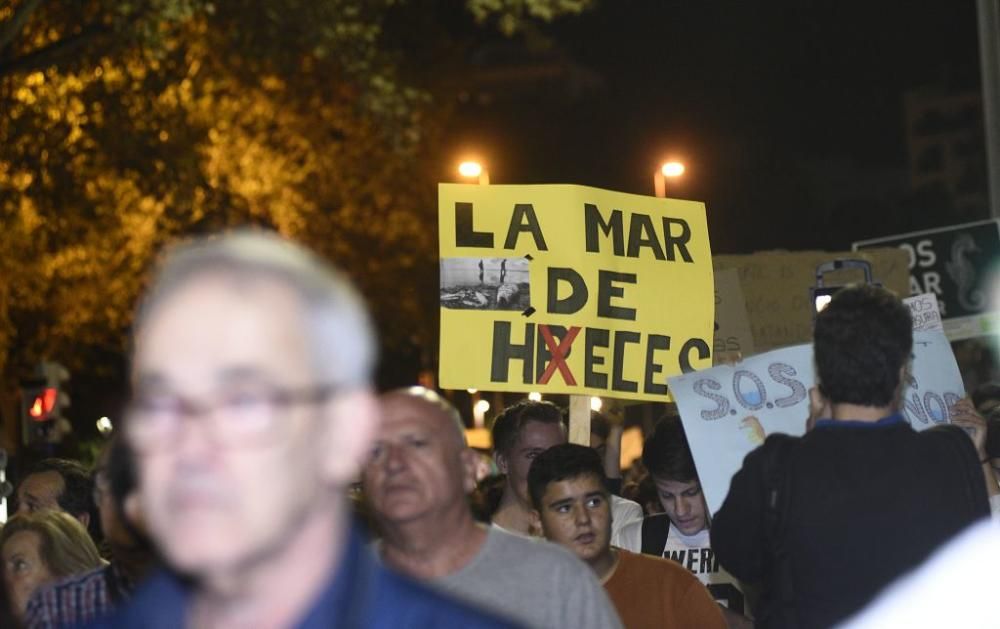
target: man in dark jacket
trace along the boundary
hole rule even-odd
[[[900,412],[901,395],[912,348],[912,324],[907,307],[888,291],[870,285],[842,289],[815,319],[814,348],[818,389],[813,391],[813,410],[827,409],[803,438],[774,435],[746,458],[742,468],[733,478],[729,494],[713,521],[710,542],[723,566],[741,580],[761,586],[761,598],[756,614],[759,627],[829,627],[861,608],[891,580],[921,563],[937,546],[989,512],[981,453],[985,430],[976,429],[982,421],[966,401],[951,411],[954,423],[968,425],[973,441],[957,427],[945,426],[918,433],[911,428]]]

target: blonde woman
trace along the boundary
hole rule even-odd
[[[45,511],[36,513],[13,516],[3,527],[0,537],[0,553],[4,584],[13,615],[19,619],[23,616],[28,600],[37,588],[78,573],[88,571],[104,565],[97,549],[84,527],[73,517],[63,512]]]

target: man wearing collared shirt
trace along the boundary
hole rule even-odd
[[[841,289],[815,320],[814,351],[818,390],[813,390],[813,409],[829,410],[802,439],[771,434],[762,446],[747,456],[740,471],[734,476],[725,502],[712,521],[711,544],[723,566],[739,579],[761,586],[761,601],[755,609],[758,627],[829,627],[861,608],[893,579],[918,565],[940,544],[989,512],[981,451],[984,435],[969,437],[957,427],[945,426],[917,433],[900,414],[900,401],[912,348],[912,322],[906,305],[886,290],[868,285]],[[953,422],[979,432],[967,401],[952,410]]]
[[[198,240],[172,251],[165,260],[135,320],[131,398],[124,434],[136,457],[142,511],[151,535],[171,570],[150,578],[105,626],[157,628],[196,627],[312,628],[325,627],[499,627],[508,625],[387,571],[374,562],[351,526],[346,490],[369,452],[379,418],[370,383],[376,344],[363,303],[345,278],[299,246],[264,232],[244,232]]]

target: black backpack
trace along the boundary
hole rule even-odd
[[[664,548],[668,537],[670,525],[670,520],[666,513],[661,513],[648,516],[642,520],[641,533],[641,553],[658,557],[662,557]]]

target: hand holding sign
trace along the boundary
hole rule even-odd
[[[976,449],[979,461],[987,458],[985,449],[987,430],[986,420],[977,412],[970,399],[964,398],[952,405],[950,410],[951,422],[963,428],[969,435]]]
[[[746,417],[740,422],[740,426],[745,432],[749,441],[756,445],[762,444],[766,438],[766,434],[758,418],[752,415]]]

